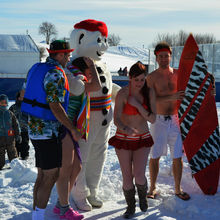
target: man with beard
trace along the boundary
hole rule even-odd
[[[23,112],[21,112],[21,105],[23,98],[22,92],[19,91],[16,95],[16,102],[8,109],[14,113],[19,123],[21,129],[21,133],[22,141],[20,142],[16,141],[16,145],[15,145],[17,150],[18,156],[20,156],[22,160],[26,160],[29,156],[29,151],[30,147],[29,144],[28,125],[28,115]]]
[[[153,137],[154,144],[151,150],[151,158],[149,162],[150,177],[151,183],[150,189],[148,193],[148,198],[155,198],[156,194],[156,180],[158,175],[159,169],[159,160],[161,156],[167,156],[168,145],[170,149],[170,154],[173,161],[173,173],[175,185],[175,195],[181,199],[186,200],[190,199],[190,197],[187,193],[183,191],[180,185],[182,175],[182,171],[183,167],[182,160],[183,146],[180,132],[178,114],[177,101],[183,99],[184,95],[184,91],[177,91],[177,70],[170,67],[170,64],[172,51],[169,45],[165,42],[160,42],[162,43],[157,44],[154,51],[159,68],[149,74],[147,78],[147,82],[149,87],[154,88],[156,95],[156,108],[157,113],[156,122],[153,124],[151,124],[151,133]]]

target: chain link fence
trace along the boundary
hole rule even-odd
[[[208,71],[214,75],[216,80],[216,81],[220,81],[220,44],[202,44],[204,45],[199,45],[199,48],[203,55],[203,57],[208,67]],[[174,68],[178,68],[180,58],[182,53],[183,47],[184,46],[177,46],[172,48],[172,55],[171,66]],[[156,61],[154,53],[154,49],[149,49],[149,62],[151,70],[153,70],[157,68],[158,67]]]

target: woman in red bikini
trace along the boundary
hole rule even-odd
[[[153,140],[149,132],[148,123],[146,122],[154,123],[156,116],[155,111],[156,113],[155,95],[154,90],[148,87],[146,81],[146,67],[139,61],[130,68],[129,75],[129,85],[123,88],[118,92],[115,103],[114,112],[114,123],[117,127],[116,135],[109,140],[109,144],[115,147],[115,150],[118,157],[122,173],[123,181],[123,191],[128,206],[126,211],[123,216],[126,218],[131,218],[135,212],[135,192],[134,179],[139,198],[139,202],[140,208],[143,212],[147,211],[148,206],[146,198],[147,190],[147,180],[145,174],[148,157],[150,150],[150,148],[153,144]]]

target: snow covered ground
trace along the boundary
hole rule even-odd
[[[109,47],[107,51],[103,56],[102,61],[105,62],[109,70],[109,71],[113,73],[118,71],[121,66],[122,69],[127,66],[128,70],[129,70],[132,65],[139,60],[140,61],[146,64],[148,63],[148,53],[149,53],[147,49],[138,48],[134,47],[130,47],[125,45],[121,45],[117,46]]]
[[[149,207],[147,213],[142,213],[137,205],[136,213],[133,219],[170,220],[176,219],[181,220],[190,220],[194,219],[205,220],[220,220],[220,186],[215,196],[208,196],[203,194],[192,177],[191,172],[185,157],[183,157],[184,167],[182,181],[182,188],[191,195],[190,201],[183,201],[174,196],[173,186],[174,186],[171,168],[171,161],[169,157],[162,157],[160,163],[160,172],[158,178],[157,184],[160,194],[156,200],[148,199]],[[30,156],[27,161],[23,161],[15,159],[11,164],[7,163],[4,170],[0,171],[0,220],[12,219],[15,220],[27,220],[31,219],[32,203],[32,196],[33,188],[36,176],[36,172],[33,147],[31,145]],[[99,195],[104,202],[104,206],[99,209],[94,209],[89,212],[83,212],[85,219],[90,220],[103,219],[101,220],[114,219],[123,219],[121,216],[124,211],[126,206],[122,191],[122,178],[120,168],[117,157],[113,148],[109,146],[107,157],[101,182]],[[123,64],[129,67],[136,61],[143,57],[128,56],[111,53],[106,53],[103,59],[108,65],[111,71],[117,71]],[[46,216],[45,220],[55,220],[60,218],[57,215],[53,214],[52,210],[56,202],[57,196],[56,189],[54,186],[46,212]],[[220,121],[220,103],[217,104],[219,123]],[[115,127],[112,123],[111,136],[115,131]],[[149,172],[147,166],[146,175],[149,181]],[[73,201],[71,199],[71,205],[75,208]]]

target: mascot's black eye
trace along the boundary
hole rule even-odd
[[[106,37],[104,40],[105,44],[107,41]]]
[[[99,37],[97,40],[98,43],[101,43],[101,39]]]
[[[84,34],[81,34],[79,38],[79,44],[81,44],[81,41],[84,36]]]

